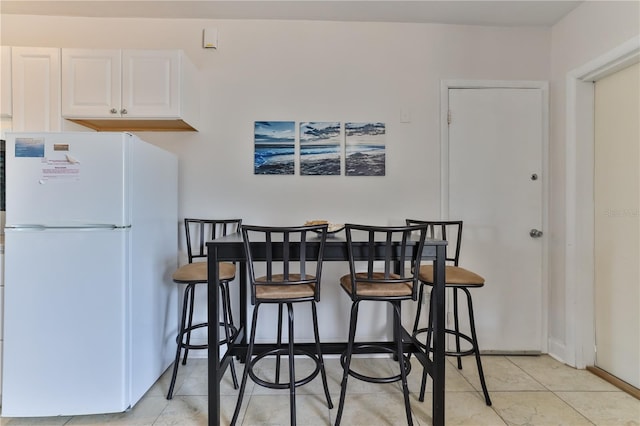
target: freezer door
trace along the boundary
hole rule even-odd
[[[39,224],[43,225],[92,224],[112,224],[122,226],[130,225],[129,201],[130,161],[131,142],[134,136],[124,133],[78,133],[8,133],[6,144],[6,225]]]
[[[4,363],[2,381],[2,415],[6,417],[76,415],[125,411],[130,404],[129,363],[130,331],[128,326],[130,317],[129,297],[130,287],[129,260],[130,230],[110,230],[100,229],[12,230],[6,231],[5,272]]]

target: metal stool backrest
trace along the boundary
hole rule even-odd
[[[314,300],[320,301],[320,286],[325,242],[326,242],[328,224],[320,225],[288,227],[275,227],[243,225],[241,227],[249,271],[252,305],[256,300],[256,285],[294,285],[315,284]],[[262,275],[263,279],[258,282],[255,267],[257,262],[264,262],[266,266],[266,273]],[[283,279],[273,280],[274,275],[283,275]],[[300,278],[292,277],[291,274],[299,274]],[[260,244],[251,244],[256,241]]]
[[[352,287],[351,296],[354,301],[358,299],[357,285],[361,282],[394,285],[405,283],[412,283],[411,299],[417,300],[417,293],[421,257],[428,229],[422,224],[402,226],[374,226],[351,224],[345,224],[345,230],[348,247],[348,254]],[[366,259],[366,271],[359,268],[362,262],[355,259]],[[411,262],[411,268],[405,268],[407,262]],[[399,278],[390,274],[399,274]],[[381,278],[378,273],[383,273]]]
[[[187,246],[187,251],[189,263],[192,263],[194,259],[207,257],[207,248],[206,243],[214,239],[240,232],[240,227],[242,223],[242,219],[201,219],[185,218],[184,221]]]
[[[446,262],[452,262],[454,266],[458,266],[459,262],[462,239],[462,233],[463,221],[426,221],[410,219],[406,219],[407,225],[416,224],[422,224],[427,225],[428,231],[428,238],[444,240],[448,242],[446,249]]]

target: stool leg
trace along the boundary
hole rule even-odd
[[[312,300],[312,313],[314,330],[316,349],[317,354],[320,365],[320,371],[323,383],[325,395],[326,396],[329,409],[333,409],[333,406],[329,392],[327,378],[323,358],[320,342],[318,326],[316,304],[315,300]]]
[[[275,379],[275,383],[280,383],[280,373],[281,357],[280,353],[282,336],[282,326],[283,308],[283,304],[279,302],[278,307],[278,318],[277,341],[277,347],[278,351],[276,357],[276,366]]]
[[[339,426],[340,424],[342,414],[346,397],[347,383],[352,355],[355,337],[358,313],[359,301],[355,301],[352,305],[350,319],[350,325],[347,350],[341,386],[341,391],[338,412],[337,411],[335,426]]]
[[[417,332],[422,309],[422,304],[424,292],[424,286],[423,282],[420,282],[419,292],[418,299],[418,305],[415,317],[413,329],[412,334],[413,338],[417,336],[416,332]],[[408,356],[410,360],[412,353],[409,353]],[[394,358],[395,360],[395,356],[394,354]]]
[[[225,281],[227,282],[224,282],[226,290],[227,304],[228,307],[229,305],[229,309],[227,313],[228,315],[228,323],[231,327],[232,326],[234,325],[234,321],[231,306],[230,294],[229,289],[229,281]]]
[[[415,319],[413,329],[414,338],[415,334],[418,329],[420,316],[421,315],[422,305],[424,294],[424,283],[420,282],[419,292],[418,299],[418,305]]]
[[[189,294],[189,289],[191,285],[186,285],[183,298],[183,304],[181,317],[180,326],[176,340],[177,344],[176,355],[173,368],[172,377],[166,399],[172,399],[175,384],[179,365],[185,326],[187,313]]]
[[[407,383],[406,368],[403,353],[403,343],[401,326],[401,322],[400,301],[390,302],[393,306],[395,319],[394,324],[396,338],[397,350],[396,354],[399,362],[401,379],[407,419],[407,425],[412,426],[413,424],[410,405],[408,384]]]
[[[431,293],[430,291],[429,304],[428,318],[427,333],[426,343],[427,351],[427,355],[428,357],[431,350],[431,344],[433,328],[433,306],[434,302],[433,295],[433,287]]]
[[[471,295],[467,288],[462,289],[466,293],[468,305],[471,334],[473,343],[473,348],[475,355],[477,366],[481,384],[485,398],[486,406],[491,406],[492,405],[486,385],[481,362],[477,340],[472,302]]]
[[[456,339],[455,337],[456,345],[456,350],[459,354],[461,349],[460,342],[459,317],[458,312],[458,291],[457,293],[458,288],[453,287],[454,321],[455,333]],[[457,357],[457,363],[458,369],[462,369],[462,365],[461,356],[459,355]]]
[[[241,407],[247,381],[249,370],[251,368],[251,362],[255,338],[258,314],[260,304],[259,303],[255,305],[252,318],[252,324],[249,343],[245,361],[245,366],[242,377],[237,401],[233,416],[230,423],[231,426],[235,425],[237,421]]]
[[[433,313],[432,304],[435,302],[430,293],[428,314],[427,331],[427,336],[425,344],[425,351],[428,358],[431,351],[432,328],[433,329],[432,323],[433,321]],[[426,390],[427,375],[428,376],[426,368],[423,369],[423,370],[419,400],[420,402],[424,402],[424,398]]]
[[[195,294],[195,284],[188,284],[185,293],[185,297],[187,294],[187,290],[189,290],[190,297],[189,298],[189,309],[187,329],[186,335],[185,350],[183,358],[182,365],[186,365],[187,358],[189,350],[190,343],[191,329],[193,321],[193,317]]]
[[[223,313],[223,321],[226,341],[228,345],[231,340],[231,334],[230,311],[231,311],[228,284],[227,280],[224,282],[220,283],[220,290],[222,295]],[[230,365],[231,372],[234,389],[238,389],[238,384],[236,372],[234,363],[233,358],[231,358]]]
[[[290,410],[290,422],[291,426],[296,426],[296,412],[295,393],[296,395],[295,386],[295,364],[294,360],[295,356],[294,349],[294,316],[292,303],[287,303],[288,315],[288,330],[289,334],[288,345],[289,373]]]

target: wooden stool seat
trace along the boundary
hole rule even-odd
[[[446,286],[482,287],[484,285],[485,281],[483,277],[473,272],[461,267],[451,265],[447,265],[445,268]],[[433,285],[434,279],[434,272],[433,265],[423,265],[420,269],[419,277],[421,281],[427,284]]]
[[[174,282],[179,283],[207,283],[208,279],[207,262],[195,262],[193,263],[185,264],[176,270],[172,276]],[[230,281],[235,278],[236,268],[234,264],[223,262],[219,262],[219,277],[221,281]]]
[[[375,282],[384,279],[384,273],[377,272],[372,274],[373,281],[368,281],[367,273],[356,273],[356,278],[358,281],[357,290],[357,297],[376,297],[380,298],[391,297],[410,297],[413,292],[413,287],[412,283],[403,282],[393,285],[385,283]],[[351,275],[346,275],[340,278],[340,285],[350,296],[353,290]],[[389,277],[393,279],[397,279],[401,277],[396,274],[390,274]]]
[[[261,299],[283,299],[281,300],[304,298],[313,297],[315,293],[315,283],[311,283],[298,285],[279,285],[276,283],[285,281],[285,276],[281,274],[277,274],[272,276],[270,280],[265,276],[256,279],[256,298]],[[289,274],[288,280],[298,281],[301,280],[300,274]],[[311,275],[307,275],[307,279],[315,280],[315,277]],[[268,281],[271,283],[267,285],[259,285],[259,283]]]

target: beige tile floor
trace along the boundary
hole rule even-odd
[[[484,403],[473,359],[466,357],[462,370],[458,370],[450,359],[447,365],[446,376],[446,425],[626,425],[640,425],[640,401],[632,397],[586,371],[573,369],[547,356],[483,356],[483,364],[493,406],[487,407]],[[164,374],[135,407],[126,413],[89,416],[34,418],[0,418],[0,424],[4,426],[31,425],[123,425],[130,426],[207,425],[207,394],[206,359],[190,359],[187,366],[181,366],[173,400],[165,400],[170,371]],[[377,385],[363,382],[350,378],[342,424],[346,426],[364,425],[369,426],[406,424],[399,384]],[[330,392],[336,408],[328,410],[319,377],[297,391],[297,419],[299,425],[331,425],[335,421],[341,377],[341,369],[338,359],[330,358],[326,360]],[[266,389],[249,382],[238,425],[287,425],[289,421],[288,391]],[[409,377],[414,425],[431,425],[431,394],[427,394],[424,404],[418,401],[421,370],[416,365]],[[396,371],[397,364],[386,358],[354,359],[356,371],[381,373]],[[228,424],[235,407],[237,392],[233,389],[228,371],[222,383],[221,401],[223,405],[222,424]],[[259,374],[265,378],[273,373],[273,361],[266,359],[261,366]],[[295,366],[301,375],[310,367],[310,361],[302,358]]]

